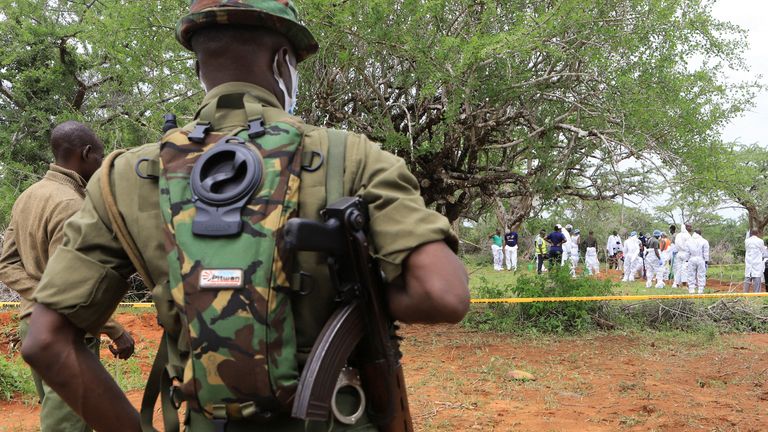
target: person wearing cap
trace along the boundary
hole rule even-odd
[[[176,35],[181,44],[194,52],[200,81],[207,91],[193,122],[175,133],[204,134],[208,131],[231,135],[260,126],[268,129],[273,122],[283,122],[300,131],[301,161],[297,216],[322,222],[320,212],[325,206],[331,179],[340,176],[339,195],[361,197],[368,206],[370,246],[386,281],[386,306],[392,318],[404,322],[459,322],[469,309],[468,277],[456,253],[458,242],[446,218],[426,208],[416,180],[403,161],[361,135],[310,126],[291,114],[297,105],[298,65],[318,50],[318,43],[299,19],[292,0],[192,0],[189,14],[180,20]],[[124,279],[135,271],[138,258],[146,264],[146,274],[157,283],[153,290],[159,317],[176,317],[163,321],[168,359],[159,358],[158,377],[178,372],[170,366],[192,364],[177,310],[172,305],[159,187],[149,162],[159,160],[161,144],[155,142],[109,158],[89,183],[84,207],[64,226],[64,240],[47,267],[36,292],[29,332],[22,350],[23,357],[63,399],[97,431],[152,431],[152,406],[140,416],[106,370],[76,337],[101,326],[115,309],[128,287]],[[165,407],[185,403],[185,430],[193,432],[344,430],[367,431],[376,430],[366,414],[346,425],[332,413],[327,423],[314,424],[290,417],[290,407],[265,408],[252,403],[205,413],[192,400],[168,391],[172,384],[156,386]],[[299,269],[311,277],[312,290],[294,286],[305,279],[290,280],[291,289],[304,295],[291,296],[297,356],[289,360],[302,368],[324,324],[337,308],[336,293],[328,275],[326,262],[313,255],[298,255]],[[331,168],[324,156],[333,142],[346,150]],[[127,251],[116,237],[116,230],[123,229],[132,236],[137,250]],[[166,431],[178,428],[177,412],[162,410]],[[112,191],[114,202],[103,199],[102,183]],[[116,208],[123,222],[110,218]],[[242,379],[249,379],[249,370],[241,370]],[[273,352],[258,355],[279,355]]]
[[[621,282],[631,282],[635,280],[637,266],[637,262],[641,259],[639,258],[640,248],[640,243],[636,231],[632,231],[629,236],[624,242],[624,247],[623,251],[624,257],[624,276]]]
[[[646,275],[646,288],[651,288],[653,285],[653,280],[657,279],[656,288],[660,289],[664,287],[664,277],[663,275],[665,271],[664,262],[660,248],[660,239],[662,234],[660,230],[655,230],[650,238],[647,239],[645,250],[645,257],[644,259]]]

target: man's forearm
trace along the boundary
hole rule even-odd
[[[468,276],[461,261],[448,247],[443,241],[423,245],[412,252],[405,262],[403,280],[404,284],[391,286],[388,290],[388,303],[393,318],[408,323],[419,322],[424,323],[459,322],[469,310]]]
[[[75,327],[66,317],[42,305],[37,304],[31,317],[29,333],[22,344],[22,354],[24,358],[49,386],[55,390],[83,419],[97,431],[140,431],[139,416],[122,391],[102,365],[96,356],[88,350],[84,343],[83,332]]]

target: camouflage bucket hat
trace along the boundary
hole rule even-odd
[[[191,50],[191,39],[195,31],[208,26],[233,24],[267,28],[285,35],[292,44],[297,56],[297,61],[300,62],[316,52],[319,47],[317,42],[309,30],[299,22],[297,11],[293,4],[292,0],[192,0],[190,8],[190,14],[182,18],[177,25],[176,38],[184,47]]]

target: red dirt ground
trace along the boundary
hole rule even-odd
[[[450,325],[428,326],[404,326],[404,366],[416,430],[435,431],[752,431],[768,431],[768,364],[762,362],[768,353],[768,334],[729,336],[708,342],[683,337],[671,339],[658,336],[604,334],[575,338],[530,338],[474,332]],[[153,314],[121,314],[118,319],[135,335],[139,357],[146,374],[160,333]],[[0,431],[36,431],[39,411],[36,405],[16,400],[0,403]],[[516,369],[532,372],[537,379],[525,382],[512,379],[509,373]],[[10,312],[0,312],[0,329],[13,325]],[[0,353],[8,354],[10,347],[6,336],[0,343]],[[141,391],[135,391],[128,394],[134,405],[139,403]]]

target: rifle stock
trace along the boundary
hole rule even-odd
[[[399,360],[400,354],[395,325],[387,313],[385,303],[385,286],[376,262],[371,259],[365,230],[368,222],[367,209],[361,198],[345,197],[329,206],[323,212],[326,222],[322,223],[292,218],[284,227],[285,245],[294,251],[313,251],[327,253],[332,280],[337,287],[340,306],[325,325],[312,350],[302,373],[292,413],[294,417],[307,420],[328,420],[336,379],[346,363],[359,369],[363,386],[370,405],[368,413],[372,421],[384,432],[413,432],[402,367]]]

